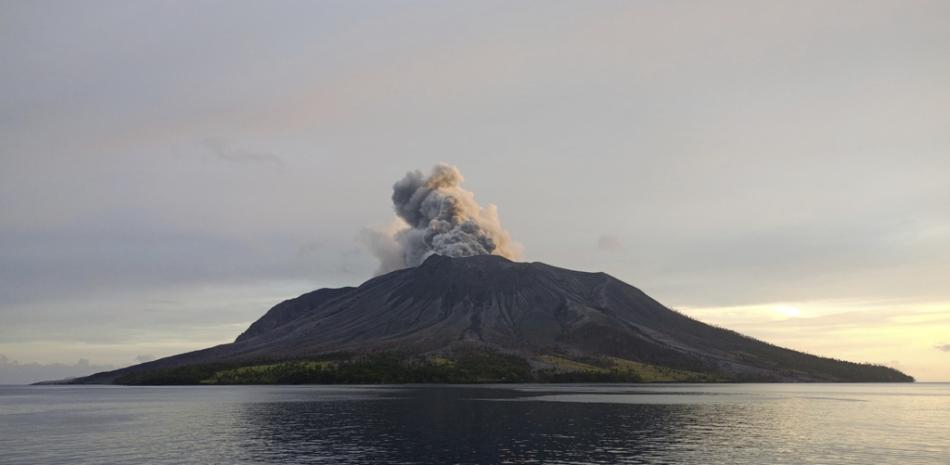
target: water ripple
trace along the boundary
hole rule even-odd
[[[449,463],[640,464],[924,464],[945,463],[950,454],[950,384],[882,385],[815,385],[552,385],[481,386],[128,387],[0,387],[0,464],[437,464]]]

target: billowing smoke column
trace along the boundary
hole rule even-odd
[[[475,201],[473,193],[460,187],[463,177],[457,168],[443,163],[435,166],[428,177],[418,170],[410,172],[393,186],[392,200],[399,220],[385,230],[366,230],[363,234],[363,241],[380,260],[379,274],[403,268],[417,266],[432,254],[454,257],[494,254],[516,259],[518,253],[508,234],[501,226],[495,205],[490,204],[483,208]]]

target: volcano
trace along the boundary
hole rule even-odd
[[[250,382],[446,382],[563,381],[800,381],[827,382],[913,381],[911,377],[889,367],[829,359],[775,346],[723,328],[707,325],[664,306],[640,290],[604,273],[579,272],[539,263],[523,263],[492,255],[452,258],[432,254],[421,265],[384,274],[355,287],[317,290],[280,303],[247,328],[234,342],[70,381],[85,384],[172,384]]]

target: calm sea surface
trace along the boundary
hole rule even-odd
[[[534,463],[559,464],[604,463],[736,464],[950,464],[950,384],[595,385],[397,386],[105,387],[0,387],[0,464],[367,464]]]

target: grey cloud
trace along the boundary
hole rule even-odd
[[[619,238],[615,236],[611,235],[600,235],[597,240],[597,246],[599,250],[611,252],[622,250],[624,248],[623,244]]]
[[[0,384],[27,384],[40,381],[55,380],[82,376],[101,371],[113,370],[113,365],[98,365],[90,363],[88,359],[81,359],[74,364],[53,363],[49,364],[33,363],[23,363],[11,359],[0,353]]]
[[[298,247],[298,255],[302,257],[312,255],[321,249],[326,246],[325,241],[315,240],[313,241],[308,241]]]
[[[127,292],[136,289],[202,282],[237,282],[250,280],[297,279],[315,278],[333,274],[337,264],[329,262],[338,254],[337,247],[321,247],[314,243],[285,234],[264,239],[262,235],[254,237],[235,237],[222,229],[212,232],[204,232],[163,224],[157,221],[137,219],[134,213],[125,213],[124,218],[98,217],[85,219],[53,229],[23,233],[0,231],[0,303],[10,304],[28,301],[53,300],[60,298],[109,290]],[[171,294],[142,304],[170,306],[182,303]]]
[[[907,9],[879,0],[842,5],[840,14],[815,16],[819,2],[656,5],[604,2],[544,9],[527,3],[498,15],[498,5],[482,2],[367,7],[359,2],[311,2],[290,10],[236,0],[225,8],[201,2],[186,11],[165,3],[7,2],[0,35],[0,219],[0,340],[46,341],[69,336],[84,321],[89,338],[107,332],[135,343],[158,337],[135,331],[151,324],[141,294],[181,301],[182,314],[162,326],[170,334],[196,338],[187,328],[249,320],[268,307],[260,302],[227,319],[234,306],[202,307],[176,288],[293,281],[304,287],[351,284],[378,266],[372,255],[342,255],[360,228],[388,217],[393,174],[448,158],[476,182],[479,196],[503,203],[505,225],[530,247],[531,260],[611,274],[637,285],[668,305],[705,306],[848,297],[949,301],[950,192],[946,108],[950,108],[950,31],[945,24],[950,2],[921,2]],[[402,247],[389,235],[360,234],[386,257],[383,269],[406,265]],[[599,232],[622,233],[623,253],[598,252]],[[326,246],[301,254],[297,247],[318,237]],[[137,354],[130,351],[107,361],[120,365]],[[202,144],[209,135],[224,143]]]
[[[939,345],[935,346],[935,349],[945,352],[950,352],[950,344],[941,344],[943,345]]]
[[[234,147],[227,141],[223,139],[212,138],[204,140],[203,144],[217,159],[228,162],[241,163],[252,163],[265,164],[283,167],[285,164],[283,159],[275,154],[263,152],[258,152]]]
[[[155,360],[156,356],[149,354],[140,354],[135,357],[135,361],[139,363],[143,363]]]
[[[407,229],[398,223],[396,225],[383,229],[363,228],[359,234],[358,239],[379,262],[376,274],[381,274],[406,267],[406,259],[404,249],[397,238],[397,234],[402,234]]]
[[[398,223],[391,230],[362,230],[361,240],[380,261],[380,273],[421,264],[429,255],[436,254],[454,257],[495,254],[511,258],[518,258],[519,252],[507,232],[501,226],[496,207],[492,204],[482,207],[475,201],[473,193],[460,187],[463,178],[458,168],[445,164],[438,164],[427,177],[420,171],[411,171],[393,186],[392,201],[397,215],[404,223],[406,227],[399,227]]]

